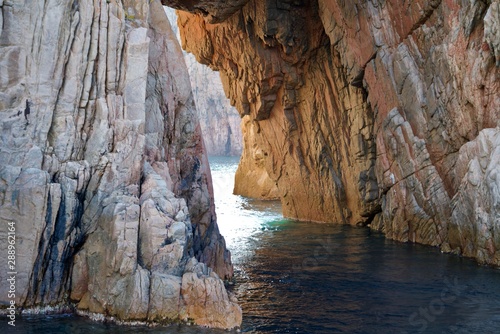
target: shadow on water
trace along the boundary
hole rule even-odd
[[[500,270],[481,266],[469,260],[441,253],[435,248],[390,241],[366,228],[299,222],[282,218],[279,202],[256,201],[233,195],[232,190],[238,158],[211,158],[211,163],[219,227],[231,252],[235,270],[235,284],[229,287],[236,294],[244,313],[242,332],[254,333],[498,333],[500,326]],[[15,332],[9,329],[9,333],[228,333],[223,331],[203,329],[192,326],[175,326],[156,328],[119,326],[99,323],[73,316],[21,317]],[[5,319],[0,325],[3,330],[6,324]]]

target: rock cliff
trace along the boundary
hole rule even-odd
[[[187,65],[195,103],[205,144],[206,151],[209,156],[240,156],[242,152],[243,143],[241,127],[241,119],[236,109],[230,105],[229,101],[225,95],[221,80],[219,74],[208,67],[199,63],[191,53],[183,52],[185,61]],[[164,7],[175,34],[180,40],[179,30],[177,26],[177,16],[174,9],[168,7]]]
[[[105,0],[74,0],[16,1],[2,0],[0,5],[0,123],[2,128],[0,151],[0,252],[7,255],[7,225],[12,222],[16,229],[16,306],[23,308],[51,306],[72,303],[83,314],[100,314],[122,321],[170,322],[189,321],[202,325],[225,328],[237,327],[241,322],[241,309],[228,294],[221,279],[232,277],[230,256],[216,223],[210,174],[187,72],[180,48],[159,1]],[[0,256],[0,281],[6,281],[7,256]],[[0,303],[7,304],[6,284],[1,284]]]
[[[500,1],[490,0],[342,1],[248,0],[232,1],[230,7],[222,1],[186,1],[164,0],[161,2],[189,12],[179,12],[182,43],[186,50],[195,54],[198,61],[220,71],[226,93],[241,115],[248,118],[245,127],[261,154],[257,155],[272,181],[276,183],[286,216],[307,220],[369,225],[393,239],[433,245],[472,257],[483,263],[500,265],[500,183],[499,179],[500,87]],[[243,159],[255,161],[253,152],[245,150]],[[252,163],[239,166],[247,174]]]
[[[268,153],[262,150],[258,143],[259,124],[253,121],[250,115],[244,115],[241,126],[243,135],[243,150],[237,170],[235,174],[235,183],[233,193],[237,195],[265,200],[280,199],[280,194],[276,182],[269,175],[266,168],[266,160]]]

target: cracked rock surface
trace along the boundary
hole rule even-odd
[[[242,151],[243,141],[241,127],[241,119],[236,109],[230,105],[230,101],[226,98],[219,74],[205,65],[200,64],[192,54],[183,51],[185,61],[187,65],[197,111],[203,135],[206,151],[209,156],[240,156]],[[172,28],[177,37],[180,38],[177,23],[177,15],[174,9],[165,6],[164,8],[170,21],[172,24]]]
[[[245,120],[245,142],[252,137],[252,145],[245,145],[239,174],[250,176],[255,165],[262,166],[277,190],[286,216],[306,220],[368,225],[385,233],[389,238],[433,245],[472,257],[483,263],[500,265],[500,212],[497,174],[498,164],[498,134],[500,130],[499,1],[422,0],[412,1],[379,0],[367,1],[303,1],[277,0],[235,2],[230,12],[221,11],[224,1],[196,1],[195,11],[186,4],[193,2],[162,0],[166,4],[192,12],[179,12],[182,43],[186,50],[195,54],[197,60],[219,71],[227,94]],[[238,182],[258,195],[267,192],[259,183],[259,176]]]
[[[189,81],[179,45],[159,1],[103,0],[0,1],[0,127],[0,237],[6,240],[7,223],[16,222],[17,305],[25,308],[50,306],[73,303],[80,312],[87,314],[103,314],[121,321],[152,321],[157,322],[190,321],[201,325],[225,328],[238,327],[241,322],[241,310],[226,290],[222,280],[233,276],[230,256],[216,223],[211,178]],[[2,284],[0,301],[7,303],[6,286]],[[1,257],[0,267],[7,268],[7,257]],[[1,251],[7,255],[7,243],[1,242]],[[0,280],[5,281],[6,270],[0,272]]]

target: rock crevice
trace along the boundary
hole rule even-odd
[[[421,0],[403,4],[399,1],[250,1],[236,12],[215,24],[210,18],[213,2],[198,1],[208,14],[179,13],[183,47],[200,61],[220,71],[226,93],[244,119],[245,147],[238,174],[251,175],[260,165],[271,181],[265,184],[253,177],[254,182],[237,177],[237,186],[252,190],[254,197],[267,192],[268,184],[276,184],[276,194],[282,199],[284,215],[300,219],[366,225],[382,231],[390,238],[433,245],[473,257],[482,262],[497,265],[500,248],[496,231],[500,221],[493,181],[486,166],[497,158],[495,149],[471,149],[492,142],[499,127],[500,96],[497,36],[499,1],[475,2]],[[464,170],[469,170],[474,177],[464,177]],[[476,163],[480,153],[482,157],[481,169]],[[484,206],[475,201],[482,197]]]
[[[241,309],[226,291],[222,279],[230,278],[233,272],[230,255],[217,228],[210,173],[187,72],[180,48],[159,1],[103,0],[65,2],[58,0],[48,0],[25,5],[15,2],[1,7],[3,25],[0,38],[0,122],[2,129],[0,152],[0,235],[6,239],[7,223],[16,223],[17,249],[16,305],[25,308],[72,304],[83,314],[101,314],[120,321],[161,322],[187,321],[206,326],[233,328],[241,324]],[[9,303],[3,284],[1,304]],[[192,296],[203,296],[204,310],[197,307],[200,301]],[[1,249],[6,253],[7,243],[1,243]],[[6,280],[4,271],[0,278]],[[5,257],[2,266],[7,266]]]

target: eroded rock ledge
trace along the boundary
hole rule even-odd
[[[476,258],[479,262],[500,265],[500,185],[499,144],[500,122],[499,1],[420,0],[407,2],[388,0],[362,1],[330,1],[252,0],[235,2],[230,11],[224,11],[224,1],[196,1],[195,9],[178,5],[184,1],[162,0],[166,4],[189,10],[196,14],[179,12],[183,47],[196,55],[199,61],[219,71],[227,94],[242,116],[249,118],[246,129],[254,139],[269,177],[276,183],[286,216],[307,220],[369,225],[393,239],[433,245]],[[244,157],[251,162],[253,153],[245,149]]]
[[[16,305],[23,308],[74,303],[80,312],[102,314],[119,320],[156,322],[189,321],[205,326],[232,328],[241,324],[241,309],[227,293],[222,280],[233,276],[230,255],[217,228],[210,174],[182,53],[159,1],[105,0],[83,0],[75,1],[48,0],[44,1],[0,1],[0,122],[1,126],[0,165],[0,237],[5,241],[8,222],[16,223]],[[2,305],[8,304],[6,284],[2,284],[0,294]],[[1,256],[0,267],[7,268],[7,256]],[[7,242],[0,242],[1,253],[7,254]],[[5,283],[7,271],[1,270],[0,280]]]

